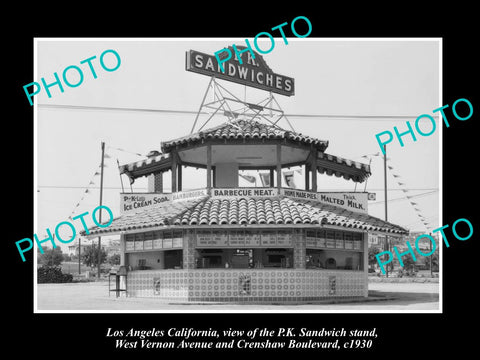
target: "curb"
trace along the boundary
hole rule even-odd
[[[272,305],[276,306],[293,305],[313,305],[317,304],[321,305],[334,304],[362,303],[372,302],[377,301],[385,301],[398,299],[394,296],[386,295],[380,295],[380,292],[376,291],[369,291],[369,296],[366,298],[351,299],[353,298],[345,299],[330,299],[320,300],[301,302],[293,302],[295,301],[281,303],[275,302],[268,303],[262,302],[187,302],[189,303],[181,302],[169,302],[168,305],[230,305],[234,304],[243,305]]]

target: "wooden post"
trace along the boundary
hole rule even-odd
[[[312,173],[312,184],[311,190],[315,192],[317,192],[317,162],[316,164],[317,158],[317,150],[315,149],[314,148],[311,152],[311,165],[310,165]]]
[[[163,193],[163,171],[155,175],[155,192]]]
[[[172,159],[171,176],[172,176],[171,180],[171,184],[172,190],[171,188],[172,193],[177,191],[177,157],[176,152],[172,152]]]
[[[104,159],[105,143],[101,141],[101,164],[100,193],[99,206],[102,206],[103,190],[103,185],[104,163]],[[97,268],[97,280],[100,280],[101,266],[101,236],[99,236],[98,239],[98,254],[97,263],[98,261]],[[100,207],[99,216],[99,222],[101,225],[102,221],[102,210]]]
[[[269,179],[270,183],[270,187],[274,187],[274,169],[270,169],[270,177]]]
[[[433,255],[434,254],[430,255],[430,277],[433,278],[432,260]],[[432,243],[430,240],[429,244],[430,242],[430,254],[432,251]],[[432,233],[429,233],[430,236],[432,236]]]
[[[307,164],[305,164],[305,190],[308,191],[310,187],[309,180],[309,165]]]
[[[78,254],[78,273],[81,274],[81,237],[79,237]]]
[[[178,182],[177,187],[178,191],[182,191],[182,164],[178,165],[177,170],[178,178]]]
[[[385,206],[385,221],[388,221],[388,208],[387,183],[387,162],[386,145],[384,145],[384,186]],[[388,238],[388,234],[385,237],[385,251],[389,251],[390,250]],[[388,265],[387,263],[386,271],[386,275],[387,279],[389,276]]]
[[[211,192],[211,188],[212,180],[211,182],[212,172],[212,149],[210,144],[208,144],[207,147],[207,191],[209,195]]]
[[[364,292],[364,297],[367,298],[368,296],[368,266],[369,268],[368,259],[368,232],[367,234],[366,232],[362,234],[363,248],[363,262],[364,282],[364,287],[365,285]]]
[[[277,143],[276,148],[277,162],[276,166],[277,176],[277,187],[279,191],[281,187],[282,172],[281,174],[281,145]]]

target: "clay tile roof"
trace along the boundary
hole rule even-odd
[[[400,234],[409,233],[406,229],[366,214],[353,212],[330,205],[306,200],[292,199],[285,197],[280,197],[275,199],[255,198],[243,198],[221,199],[206,197],[194,200],[171,202],[165,202],[153,207],[143,209],[136,212],[126,213],[114,219],[111,225],[105,228],[94,227],[90,229],[90,236],[133,230],[171,225],[176,226],[205,226],[251,224],[264,224],[274,226],[278,224],[315,224],[341,226],[341,227]]]
[[[150,228],[171,225],[189,225],[196,222],[194,214],[194,208],[198,208],[198,203],[205,199],[205,197],[200,199],[188,200],[173,202],[166,201],[157,205],[134,212],[125,213],[114,219],[111,225],[103,228],[96,226],[89,229],[90,234],[103,234],[116,233],[145,228]],[[81,235],[86,236],[86,232],[82,230]]]
[[[254,120],[239,119],[234,121],[225,123],[213,128],[205,130],[176,139],[168,141],[162,143],[162,151],[167,154],[172,147],[185,144],[192,143],[206,139],[226,139],[230,138],[237,139],[261,138],[280,139],[285,139],[306,144],[316,146],[322,153],[328,146],[328,141],[317,139],[303,134],[285,130],[271,124],[267,124]]]
[[[370,165],[350,160],[337,156],[321,152],[318,152],[317,159],[317,169],[322,174],[326,174],[330,176],[334,175],[337,177],[342,177],[348,180],[353,179],[354,181],[361,182],[365,181],[371,174]]]
[[[172,160],[169,154],[161,154],[155,151],[151,151],[146,159],[123,165],[119,166],[119,170],[120,174],[125,174],[133,179],[134,177],[144,176],[142,175],[148,174],[155,170],[156,171],[163,169],[167,169],[171,167]],[[130,175],[135,171],[135,176]]]

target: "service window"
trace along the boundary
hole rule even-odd
[[[172,231],[165,231],[164,233],[163,244],[163,248],[167,249],[171,249],[173,246],[173,238]]]
[[[155,249],[159,249],[163,248],[163,232],[159,231],[154,231],[153,234],[153,248]]]
[[[136,251],[143,250],[144,234],[142,233],[137,233],[139,234],[135,234],[135,239],[134,248]]]
[[[326,246],[326,231],[324,230],[317,230],[316,234],[317,240],[317,247],[320,248],[325,248]]]
[[[151,250],[153,247],[153,241],[154,233],[152,232],[148,232],[144,234],[144,250]]]
[[[173,230],[172,241],[172,247],[175,248],[183,248],[183,231],[181,230],[175,230],[174,232]]]
[[[363,248],[362,233],[353,233],[354,247],[354,249],[358,250],[362,250]]]
[[[348,232],[344,234],[345,249],[352,249],[354,248],[352,235],[353,234]]]
[[[134,249],[135,235],[133,234],[129,234],[125,236],[125,247],[126,251],[133,251]]]
[[[329,248],[335,248],[336,246],[335,234],[334,231],[332,231],[328,230],[327,232],[326,230],[326,247]]]
[[[335,242],[336,246],[334,246],[338,249],[344,249],[344,243],[343,236],[343,232],[337,232],[339,231],[335,232]]]

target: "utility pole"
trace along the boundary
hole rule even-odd
[[[388,217],[387,194],[387,160],[386,145],[384,145],[384,187],[385,207],[385,221],[388,221]],[[388,235],[386,235],[385,238],[385,251],[389,251]],[[386,276],[388,279],[389,274],[388,269],[388,265],[387,263],[386,272]]]
[[[434,254],[432,254],[429,256],[430,260],[430,273],[432,279],[433,277],[432,260],[433,255]],[[432,246],[432,242],[430,240],[430,253],[432,253]],[[431,235],[433,234],[429,233],[430,237],[431,237]]]
[[[103,141],[101,144],[102,155],[101,158],[101,168],[100,189],[100,197],[99,206],[102,206],[103,186],[103,181],[104,159],[104,154],[105,144]],[[97,263],[98,261],[97,272],[97,276],[98,280],[100,280],[101,258],[101,236],[99,236],[98,239],[98,256]],[[102,219],[102,208],[100,208],[99,215],[99,222],[101,225]]]
[[[78,272],[80,276],[81,273],[81,237],[79,237],[78,254]]]

